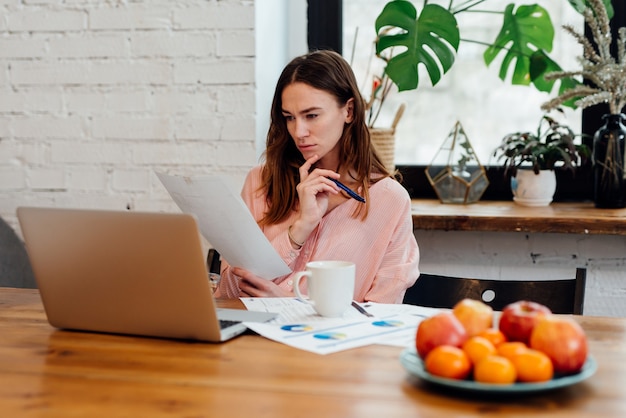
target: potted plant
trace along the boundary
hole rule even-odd
[[[403,102],[397,109],[390,127],[381,127],[376,124],[386,99],[394,84],[383,69],[380,73],[373,75],[371,85],[371,91],[366,102],[366,121],[369,129],[371,140],[378,154],[388,171],[392,173],[395,171],[395,130],[404,112],[406,106]],[[373,60],[376,55],[373,52],[370,57],[370,63],[367,76],[369,76],[369,69],[371,69]],[[372,51],[375,51],[375,44],[374,42]]]
[[[495,150],[493,155],[504,162],[505,175],[511,174],[511,186],[515,202],[527,206],[545,206],[551,203],[556,187],[555,169],[572,169],[588,160],[590,152],[587,146],[581,143],[576,143],[576,139],[583,135],[576,135],[571,128],[558,122],[547,114],[541,118],[536,132],[517,132],[506,135],[499,146]]]
[[[575,77],[580,77],[588,82],[568,89],[543,105],[542,109],[548,111],[568,101],[574,100],[575,105],[584,108],[603,103],[608,104],[609,113],[604,116],[605,124],[594,134],[593,149],[594,199],[597,208],[621,208],[626,206],[626,186],[624,160],[626,149],[625,139],[626,135],[626,117],[622,112],[626,103],[626,27],[619,28],[615,57],[611,55],[613,40],[610,25],[610,11],[605,2],[598,0],[586,0],[590,6],[584,9],[583,14],[590,29],[590,39],[567,24],[564,29],[582,45],[583,55],[580,59],[581,69],[573,71],[557,71],[546,74],[546,79],[553,80]]]

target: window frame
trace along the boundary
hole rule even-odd
[[[342,0],[308,0],[307,25],[308,51],[319,49],[332,49],[342,54],[342,37],[343,25]],[[555,170],[557,177],[557,188],[554,198],[555,202],[574,201],[584,201],[593,199],[593,186],[591,160],[586,164],[573,170]],[[398,165],[397,168],[402,175],[402,181],[412,198],[437,198],[436,194],[425,175],[426,165],[419,165]],[[511,200],[512,196],[509,184],[510,176],[504,174],[503,168],[499,165],[485,165],[490,185],[480,199],[485,200]],[[587,137],[582,141],[591,148],[593,134],[602,126],[602,115],[608,114],[608,105],[597,105],[582,110],[582,123],[581,132]],[[617,39],[618,35],[617,31],[619,27],[626,26],[626,2],[620,1],[612,1],[615,13],[611,23],[613,38]],[[586,25],[585,31],[587,34],[589,29]]]

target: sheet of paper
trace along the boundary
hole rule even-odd
[[[248,327],[266,338],[304,350],[320,354],[327,354],[371,344],[380,344],[404,347],[413,346],[417,326],[421,320],[432,315],[440,310],[409,305],[366,303],[361,305],[375,317],[368,317],[351,308],[340,318],[324,318],[316,314],[312,306],[296,298],[240,298],[247,309],[279,313],[278,317],[269,323],[245,323]]]
[[[230,265],[245,268],[260,277],[269,279],[291,273],[290,269],[278,254],[258,226],[241,197],[227,177],[223,176],[202,176],[192,177],[174,176],[162,173],[156,173],[172,198],[182,211],[196,216],[201,233]]]

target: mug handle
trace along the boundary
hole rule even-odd
[[[294,285],[294,291],[298,298],[302,301],[309,304],[314,305],[310,301],[303,296],[300,291],[300,286],[299,286],[301,278],[305,276],[309,278],[311,277],[311,272],[309,271],[299,271],[301,272],[296,272],[293,279]]]

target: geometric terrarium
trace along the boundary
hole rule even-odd
[[[474,203],[478,201],[489,185],[485,169],[480,163],[459,121],[457,122],[436,154],[430,165],[426,169],[426,175],[441,202],[463,204]]]

